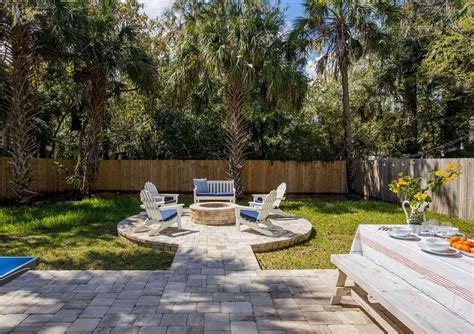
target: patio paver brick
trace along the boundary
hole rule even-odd
[[[380,329],[363,313],[357,308],[347,308],[329,305],[329,299],[336,280],[336,270],[279,270],[261,271],[249,242],[249,233],[239,233],[232,227],[200,227],[199,233],[192,233],[187,242],[179,244],[170,271],[30,271],[0,288],[0,333],[20,330],[47,333],[74,333],[79,332],[102,333],[242,333],[381,333]]]

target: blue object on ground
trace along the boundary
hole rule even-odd
[[[20,275],[30,269],[36,268],[37,261],[37,257],[0,257],[0,286],[6,283],[16,277]]]

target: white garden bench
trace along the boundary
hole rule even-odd
[[[235,203],[235,193],[234,180],[208,180],[207,182],[209,190],[208,192],[198,192],[196,186],[193,191],[194,195],[194,203],[198,203],[201,201],[230,201],[231,203]]]
[[[389,333],[404,333],[408,332],[421,333],[469,333],[472,329],[466,321],[409,284],[399,277],[359,254],[339,254],[331,256],[331,262],[339,269],[339,273],[334,294],[331,300],[331,304],[340,304],[342,295],[351,294],[352,298],[357,302]],[[347,277],[353,281],[356,286],[345,287]]]

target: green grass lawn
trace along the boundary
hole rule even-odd
[[[139,204],[138,195],[116,199],[108,199],[100,198],[71,202],[0,208],[0,256],[25,255],[33,255],[42,258],[38,269],[82,269],[137,270],[167,269],[172,262],[173,253],[156,251],[148,248],[131,246],[117,237],[116,224],[126,217],[137,213]],[[256,254],[263,269],[288,269],[331,268],[330,253],[348,253],[358,224],[395,224],[404,222],[402,210],[398,205],[374,201],[324,200],[284,201],[282,209],[296,215],[306,218],[313,224],[315,231],[310,240],[297,246],[276,252]],[[449,221],[470,236],[474,236],[474,225],[457,219],[430,213],[428,217]],[[185,199],[184,204],[189,205],[191,199]]]
[[[119,199],[94,199],[72,202],[46,204],[34,206],[24,206],[0,208],[0,256],[29,255],[38,256],[41,260],[38,269],[54,269],[69,270],[74,269],[137,270],[168,269],[175,254],[168,252],[161,252],[147,248],[131,246],[117,237],[116,226],[119,221],[128,216],[139,212],[139,203],[138,196]]]
[[[330,254],[349,253],[354,235],[359,224],[402,224],[406,220],[400,205],[377,201],[359,200],[361,201],[345,200],[325,201],[313,200],[311,201],[286,201],[282,203],[282,210],[286,211],[306,219],[312,223],[314,230],[311,239],[299,245],[283,250],[266,253],[260,253],[256,255],[262,269],[299,269],[334,268],[330,262]],[[450,221],[453,226],[457,227],[468,236],[474,236],[474,224],[455,218],[429,212],[426,218],[433,218],[439,221]]]

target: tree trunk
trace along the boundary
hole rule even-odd
[[[351,194],[355,193],[354,181],[353,158],[353,145],[351,117],[349,97],[348,69],[348,62],[346,59],[342,59],[340,63],[341,78],[343,95],[343,114],[344,136],[344,146],[346,165],[346,177],[347,181],[348,193]]]
[[[420,146],[418,142],[418,133],[417,96],[417,76],[416,72],[412,70],[408,70],[404,75],[403,82],[403,98],[404,110],[406,114],[406,118],[408,123],[406,128],[408,129],[409,133],[406,134],[406,138],[408,138],[405,149],[406,153],[415,154],[419,152]],[[412,66],[417,66],[419,65],[409,64]]]
[[[76,170],[82,173],[82,181],[81,196],[88,197],[92,194],[97,179],[99,167],[100,145],[102,141],[103,119],[107,101],[107,81],[105,73],[99,68],[92,69],[90,84],[87,98],[88,102],[88,106],[83,127],[83,135],[80,155],[79,166]]]
[[[10,186],[18,200],[22,203],[30,202],[38,194],[32,190],[32,176],[30,160],[36,152],[36,128],[34,124],[34,119],[37,113],[36,106],[34,102],[33,77],[34,73],[33,50],[33,42],[28,25],[23,23],[18,23],[10,28],[11,46],[11,76],[10,80],[11,88],[9,111],[7,121],[7,127],[8,149],[10,156],[9,162],[11,166],[12,174]]]
[[[228,128],[226,138],[226,149],[228,154],[229,168],[229,177],[234,180],[236,191],[236,195],[239,199],[243,195],[244,191],[242,176],[242,171],[245,160],[245,145],[248,139],[247,130],[246,132],[244,113],[245,95],[242,89],[242,85],[238,83],[228,84],[226,89],[225,102],[227,113]]]
[[[405,115],[408,123],[406,128],[409,132],[405,134],[406,138],[406,146],[404,149],[406,153],[417,154],[420,149],[420,145],[418,141],[418,114],[417,116],[418,96],[417,75],[418,69],[424,57],[422,56],[423,50],[418,44],[418,39],[416,29],[413,28],[416,27],[418,4],[416,1],[411,0],[407,3],[408,17],[408,29],[406,33],[408,50],[406,50],[409,54],[404,65],[402,83],[402,92]]]

